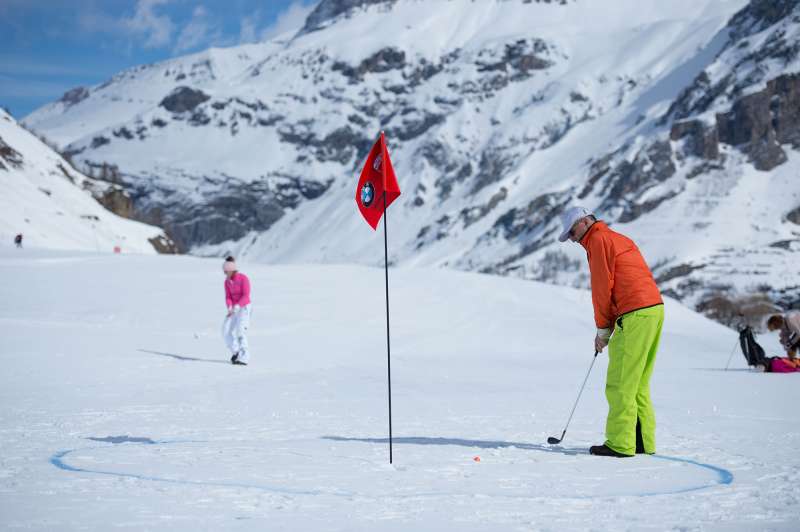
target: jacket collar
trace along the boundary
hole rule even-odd
[[[579,242],[588,252],[588,243],[595,233],[608,229],[606,223],[598,220],[599,221],[594,222],[579,241]]]

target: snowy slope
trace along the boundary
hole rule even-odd
[[[117,246],[124,252],[155,253],[154,241],[158,244],[169,242],[160,228],[119,217],[105,209],[91,194],[91,190],[100,190],[109,186],[91,180],[73,169],[71,165],[41,141],[18,125],[10,115],[0,109],[0,177],[3,191],[0,195],[0,240],[3,246],[10,246],[16,234],[23,233],[25,247],[100,251],[111,252]]]
[[[799,172],[800,120],[797,116],[799,2],[754,0],[551,2],[444,0],[419,1],[323,0],[302,31],[265,43],[206,52],[125,71],[105,84],[73,94],[30,115],[25,122],[66,147],[82,165],[96,168],[105,161],[118,165],[129,190],[135,192],[140,219],[160,219],[185,249],[214,256],[229,251],[266,262],[353,262],[376,264],[382,260],[352,202],[359,164],[380,130],[385,129],[403,194],[390,213],[392,262],[405,265],[446,266],[585,287],[581,249],[556,244],[557,214],[569,203],[580,202],[637,239],[665,290],[700,307],[712,296],[762,292],[786,305],[798,300],[800,198],[793,179]],[[780,110],[782,120],[770,120],[771,105]]]
[[[383,270],[353,266],[272,266],[242,263],[253,282],[252,364],[246,368],[230,366],[218,332],[224,309],[220,261],[185,257],[108,256],[33,251],[25,256],[0,250],[0,299],[15,302],[0,309],[0,441],[0,529],[101,530],[118,527],[153,530],[673,530],[794,530],[800,506],[797,448],[800,443],[800,422],[789,406],[800,401],[799,375],[758,374],[743,369],[743,358],[736,352],[729,372],[722,371],[737,335],[668,299],[666,329],[651,387],[658,418],[658,456],[618,460],[588,456],[585,449],[603,438],[606,355],[599,356],[563,444],[552,448],[543,442],[561,431],[592,356],[591,301],[586,291],[469,273],[406,268],[391,270],[394,466],[388,466]],[[778,349],[775,337],[759,337],[769,354]]]

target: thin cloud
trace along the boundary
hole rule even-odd
[[[155,9],[160,5],[168,4],[169,0],[139,0],[133,17],[122,20],[123,26],[128,28],[132,34],[146,37],[146,41],[142,44],[146,48],[156,48],[169,45],[171,41],[174,24],[168,15],[156,14]]]
[[[173,51],[176,53],[192,49],[219,37],[219,34],[211,35],[212,29],[207,11],[203,6],[199,6],[194,9],[191,19],[183,29],[178,37]]]
[[[273,24],[262,30],[259,37],[262,41],[271,39],[285,33],[299,30],[304,24],[307,17],[314,7],[314,3],[308,4],[300,0],[295,0],[289,5],[287,9],[280,13]]]
[[[169,15],[156,13],[156,9],[160,6],[168,4],[171,0],[138,0],[132,16],[115,17],[101,11],[89,10],[82,11],[78,16],[79,27],[86,33],[103,33],[141,41],[140,46],[144,48],[158,48],[168,46],[171,42],[175,26]]]
[[[256,11],[253,15],[244,17],[240,22],[240,30],[239,43],[252,43],[258,41],[258,35],[257,28],[260,17],[260,11]]]

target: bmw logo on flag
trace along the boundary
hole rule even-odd
[[[362,204],[365,207],[369,207],[372,203],[374,199],[375,194],[374,187],[371,182],[366,182],[362,187],[360,195]]]

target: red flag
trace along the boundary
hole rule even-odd
[[[370,151],[360,176],[355,195],[356,202],[363,217],[372,228],[376,229],[385,209],[401,194],[391,162],[385,140],[384,132],[380,136]],[[384,192],[386,196],[384,205]]]

